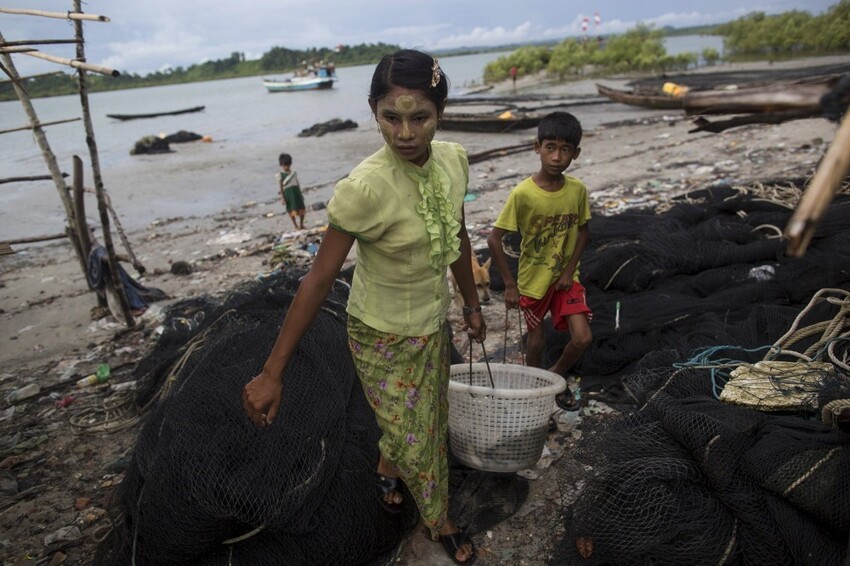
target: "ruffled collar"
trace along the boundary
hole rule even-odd
[[[385,146],[385,151],[390,154],[396,163],[418,187],[420,199],[416,207],[417,214],[424,220],[430,243],[429,264],[434,271],[439,273],[460,257],[459,222],[455,219],[456,210],[449,197],[451,180],[445,170],[433,157],[433,150],[429,146],[429,159],[420,167],[398,156],[389,146]]]

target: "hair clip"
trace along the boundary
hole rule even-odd
[[[441,70],[439,64],[438,59],[434,58],[432,68],[432,77],[430,85],[432,89],[437,86],[440,82],[441,78]]]

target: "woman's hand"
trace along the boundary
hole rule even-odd
[[[464,314],[464,328],[471,339],[473,339],[480,343],[484,341],[486,337],[486,325],[481,312],[480,311],[476,311],[469,314]]]
[[[248,416],[255,425],[263,427],[272,423],[280,407],[282,386],[280,378],[272,375],[264,369],[261,373],[254,377],[243,389],[243,405]]]

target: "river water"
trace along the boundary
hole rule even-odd
[[[277,169],[277,154],[283,150],[292,153],[303,185],[331,184],[382,143],[376,133],[373,147],[362,147],[354,154],[336,154],[333,139],[342,133],[316,138],[296,138],[300,130],[333,118],[352,119],[363,129],[375,127],[366,100],[374,65],[338,68],[339,79],[332,90],[269,94],[258,77],[252,77],[89,94],[90,107],[104,183],[127,229],[139,229],[157,218],[211,213],[250,200],[270,200],[276,193],[272,177]],[[64,213],[51,181],[0,184],[0,240],[62,232]],[[38,145],[29,131],[0,134],[0,178],[43,175],[48,172]],[[82,121],[44,128],[61,170],[71,173],[71,157],[79,154],[88,168],[90,162]],[[496,52],[441,58],[441,65],[450,79],[455,93],[481,80],[485,64],[506,53]],[[146,135],[169,134],[183,129],[212,137],[214,144],[173,144],[174,154],[132,157],[129,152],[137,140]],[[82,116],[78,95],[33,99],[38,118],[43,123]],[[0,130],[26,125],[28,121],[19,101],[0,102]],[[707,46],[717,47],[717,37],[689,36],[668,39],[670,53],[700,50]],[[205,106],[204,112],[124,122],[108,118],[107,114],[157,113],[193,107]],[[87,187],[94,186],[87,170]]]

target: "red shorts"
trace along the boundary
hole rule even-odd
[[[553,326],[556,330],[564,331],[569,329],[567,320],[570,315],[585,313],[589,323],[592,318],[592,312],[586,304],[586,293],[584,285],[574,280],[569,290],[556,290],[554,285],[550,286],[545,296],[540,299],[535,299],[525,296],[520,296],[519,305],[522,310],[529,331],[539,326],[547,312],[551,312]]]

